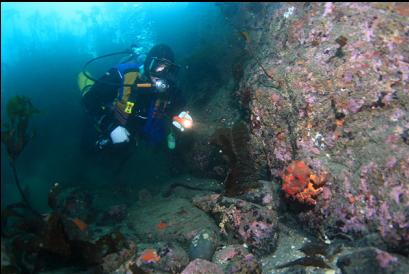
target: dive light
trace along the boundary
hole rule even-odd
[[[193,125],[193,120],[188,111],[183,111],[177,116],[175,116],[174,115],[172,124],[180,130],[183,131],[186,129],[190,129]]]

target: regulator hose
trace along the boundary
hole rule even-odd
[[[129,54],[133,54],[134,53],[130,50],[126,50],[124,51],[116,52],[96,57],[90,60],[83,66],[83,70],[82,71],[85,76],[89,79],[95,82],[96,82],[109,85],[125,87],[131,87],[135,86],[131,84],[113,83],[115,82],[104,81],[93,77],[87,72],[87,67],[92,63],[100,59],[101,59],[112,56],[119,55]]]

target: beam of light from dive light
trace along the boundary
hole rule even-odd
[[[183,123],[183,127],[188,129],[192,127],[193,125],[193,121],[188,119],[184,119]]]

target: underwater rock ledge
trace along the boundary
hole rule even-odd
[[[301,221],[308,227],[326,234],[346,233],[358,239],[373,232],[378,233],[389,249],[409,255],[409,183],[409,148],[407,137],[409,126],[409,61],[408,34],[409,28],[408,3],[282,3],[270,13],[261,13],[243,23],[244,30],[248,27],[248,36],[252,39],[253,57],[244,69],[244,74],[239,86],[239,92],[249,94],[249,122],[252,131],[251,138],[252,155],[260,169],[267,168],[271,178],[281,178],[283,170],[294,160],[302,160],[313,170],[326,170],[329,176],[321,194],[317,195],[316,205],[309,210],[296,213]],[[249,27],[257,22],[265,27],[255,30]]]

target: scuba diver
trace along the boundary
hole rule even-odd
[[[150,50],[143,61],[137,47],[133,45],[130,58],[114,66],[98,79],[92,78],[86,71],[86,66],[97,58],[93,59],[85,65],[83,73],[92,83],[82,88],[82,101],[87,111],[92,118],[99,134],[95,144],[98,151],[109,147],[127,146],[132,143],[137,144],[140,137],[155,145],[163,143],[167,139],[168,148],[172,150],[175,146],[175,132],[181,132],[191,127],[193,122],[190,114],[182,109],[185,103],[178,88],[174,83],[179,66],[174,63],[174,54],[170,47],[164,44],[157,44]]]

